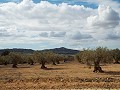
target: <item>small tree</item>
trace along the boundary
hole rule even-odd
[[[114,64],[120,64],[119,59],[120,61],[120,50],[119,49],[116,49],[112,50],[112,55],[114,60]]]
[[[8,62],[9,56],[8,56],[10,52],[6,50],[3,52],[2,52],[1,56],[1,60],[4,65],[6,65],[10,62]]]
[[[41,65],[41,69],[46,69],[48,67],[45,66],[46,60],[46,53],[44,52],[35,52],[34,54],[35,58]]]
[[[94,67],[94,71],[92,72],[104,72],[100,66],[100,62],[104,60],[105,62],[107,59],[107,57],[106,57],[108,49],[105,47],[106,48],[99,47],[95,50],[95,54]]]
[[[29,58],[28,62],[30,65],[34,65],[34,62],[32,58]]]
[[[9,55],[5,56],[0,56],[0,64],[2,65],[6,65],[10,63]]]
[[[78,58],[80,63],[85,63],[90,69],[91,67],[91,65],[94,60],[94,51],[92,50],[87,49],[86,51],[85,49],[81,52],[80,53],[79,58]]]
[[[46,52],[46,57],[48,61],[52,61],[52,64],[55,65],[56,65],[55,60],[56,62],[56,54],[52,52],[48,51],[50,52]]]
[[[19,53],[10,53],[10,55],[12,62],[13,66],[12,64],[12,68],[17,68],[17,65],[20,60],[22,60],[21,55],[20,57]]]
[[[93,72],[104,72],[101,67],[100,64],[100,62],[106,63],[111,61],[112,59],[109,49],[100,47],[99,47],[94,50],[88,50],[90,49],[84,50],[78,54],[76,55],[78,56],[76,56],[79,61],[85,63],[89,66],[91,66],[92,61],[94,64],[94,68]]]
[[[67,57],[65,54],[63,62],[64,61],[65,63],[68,59],[68,55]]]
[[[58,54],[56,57],[56,63],[59,64],[60,64],[60,56]]]
[[[33,65],[34,65],[34,56],[32,55],[26,55],[26,57],[28,64]]]

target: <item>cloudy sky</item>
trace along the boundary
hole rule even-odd
[[[0,0],[0,49],[7,48],[20,48],[43,49],[61,47],[65,47],[75,49],[90,48],[94,48],[99,46],[111,48],[120,48],[120,0]]]

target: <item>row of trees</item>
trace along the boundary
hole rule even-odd
[[[45,63],[51,63],[51,61],[53,65],[55,65],[60,63],[60,61],[62,61],[66,62],[68,60],[72,60],[75,58],[71,56],[67,56],[59,55],[49,51],[45,52],[42,51],[42,52],[35,51],[33,54],[26,54],[11,52],[6,51],[2,53],[0,57],[0,64],[5,64],[3,65],[12,64],[14,65],[11,67],[15,68],[17,67],[17,63],[18,64],[28,63],[32,65],[35,63],[40,63],[41,65],[41,69],[46,69]],[[76,59],[81,63],[87,64],[89,66],[94,65],[94,71],[92,72],[104,72],[101,67],[100,64],[101,63],[112,63],[114,62],[115,64],[119,64],[120,56],[120,50],[118,49],[111,50],[111,49],[100,47],[99,47],[95,49],[86,49],[85,51],[85,49],[76,55]]]
[[[5,65],[10,64],[14,64],[12,66],[13,68],[17,68],[17,64],[22,64],[27,63],[33,65],[35,64],[33,63],[40,63],[41,64],[41,68],[44,69],[48,68],[47,67],[46,68],[45,63],[51,63],[51,61],[53,65],[59,64],[61,62],[59,61],[64,61],[64,62],[69,59],[71,59],[67,56],[59,55],[49,51],[45,52],[37,52],[37,51],[32,54],[26,54],[11,52],[6,51],[2,53],[0,57],[0,64],[3,65],[4,64]]]
[[[106,48],[100,47],[99,47],[95,49],[86,49],[85,51],[85,49],[76,55],[77,60],[81,63],[84,63],[90,66],[93,64],[94,66],[94,71],[92,72],[104,72],[100,66],[100,62],[105,64],[106,63],[113,63],[114,61],[115,64],[119,64],[120,56],[120,50],[118,49],[111,50],[105,47]]]

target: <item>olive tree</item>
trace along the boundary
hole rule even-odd
[[[78,54],[77,55],[76,57],[80,63],[84,63],[85,64],[90,68],[91,68],[91,65],[94,60],[94,51],[89,49],[85,50],[85,48],[83,51]]]
[[[114,64],[120,64],[119,59],[120,61],[120,50],[119,49],[116,49],[112,50],[112,55],[114,60]]]
[[[26,58],[25,58],[28,63],[28,64],[33,65],[34,65],[35,61],[34,55],[30,54],[32,55],[26,55]]]
[[[10,59],[9,55],[5,56],[0,56],[0,64],[2,65],[6,65],[11,63],[10,60]]]
[[[35,52],[34,55],[35,59],[41,64],[41,69],[46,69],[47,67],[46,68],[45,64],[47,60],[46,55],[47,55],[46,52]]]
[[[77,54],[76,58],[80,61],[79,62],[85,63],[90,66],[92,62],[94,64],[94,68],[93,72],[104,72],[101,67],[100,64],[100,63],[104,62],[103,63],[111,62],[112,61],[112,57],[110,51],[110,50],[105,47],[106,48],[100,47],[97,48],[93,50],[89,50],[91,49],[84,50],[78,54]]]
[[[2,52],[1,55],[0,59],[1,63],[2,64],[7,65],[9,62],[9,54],[10,52],[6,50]]]
[[[94,71],[92,72],[104,72],[100,66],[100,62],[103,58],[103,49],[100,47],[98,48],[93,52],[95,52],[94,63]]]
[[[19,63],[22,59],[23,60],[20,54],[18,53],[13,53],[13,52],[9,54],[11,58],[12,63],[12,65],[13,63],[12,68],[17,68],[18,61]]]
[[[104,64],[112,61],[112,57],[110,53],[110,50],[108,48],[104,47],[98,47],[98,49],[97,47],[95,51],[94,49],[94,71],[92,72],[104,72],[101,67],[100,64],[102,61]]]
[[[51,61],[53,65],[56,65],[55,60],[56,62],[57,57],[56,59],[56,54],[52,52],[48,51],[47,53],[46,51],[46,55],[47,61]]]

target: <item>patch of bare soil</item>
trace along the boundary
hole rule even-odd
[[[11,68],[11,65],[5,66],[0,66],[0,90],[4,90],[8,89],[12,90],[23,89],[84,89],[91,88],[98,89],[96,88],[109,89],[120,89],[120,65],[111,64],[103,66],[102,67],[105,72],[103,73],[93,73],[93,67],[90,69],[86,67],[87,66],[82,64],[76,63],[62,63],[64,64],[54,65],[45,65],[49,68],[48,70],[44,70],[40,69],[40,65],[38,64],[32,66],[28,65],[18,65],[18,68],[15,69]]]

